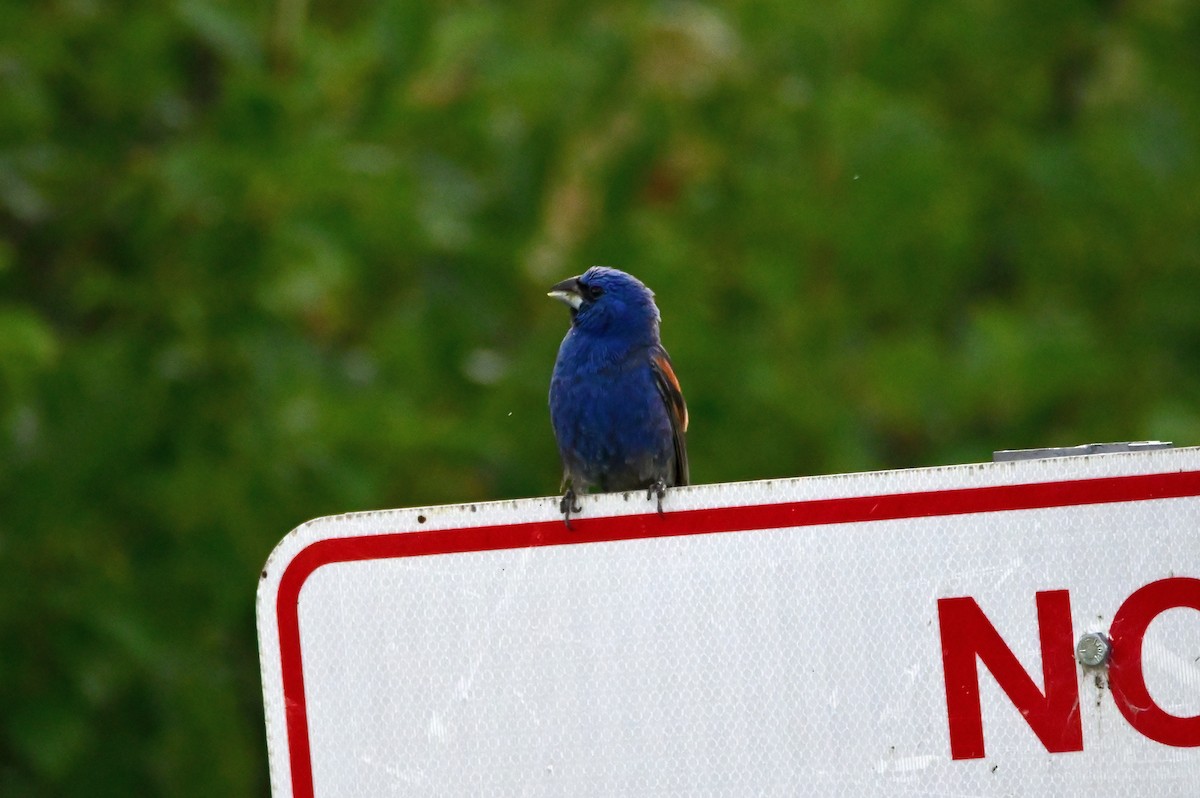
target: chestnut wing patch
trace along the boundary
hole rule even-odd
[[[686,433],[688,426],[688,412],[679,381],[674,372],[670,359],[665,350],[660,348],[651,354],[651,362],[657,387],[667,408],[672,427],[676,459],[674,485],[689,485],[689,471],[686,446]]]

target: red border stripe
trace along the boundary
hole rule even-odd
[[[507,549],[861,522],[1200,496],[1200,471],[1184,472],[970,488],[672,512],[573,520],[574,530],[567,530],[559,520],[493,526],[383,534],[320,540],[298,552],[287,565],[278,588],[276,607],[293,797],[313,798],[314,789],[299,629],[299,595],[308,578],[321,567],[337,563]]]

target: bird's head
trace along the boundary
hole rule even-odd
[[[576,328],[595,334],[618,332],[631,335],[656,334],[659,322],[659,313],[653,299],[654,293],[635,277],[617,269],[594,265],[581,275],[567,279],[553,286],[547,295],[565,302],[571,309],[572,323]]]

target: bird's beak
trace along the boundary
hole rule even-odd
[[[570,306],[574,310],[578,310],[583,302],[583,299],[579,289],[579,277],[571,277],[553,286],[547,295],[563,302]]]

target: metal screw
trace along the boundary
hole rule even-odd
[[[1107,664],[1111,654],[1111,643],[1104,634],[1097,632],[1089,632],[1081,636],[1076,647],[1076,657],[1078,662],[1086,667],[1101,667]]]

